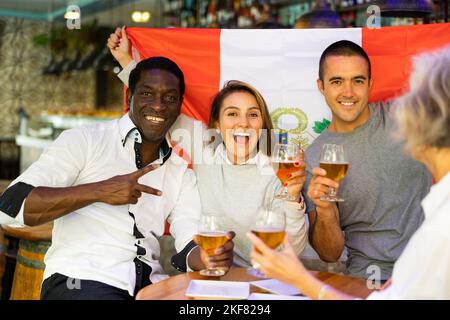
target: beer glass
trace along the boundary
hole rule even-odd
[[[289,178],[289,174],[293,173],[297,171],[301,170],[300,163],[303,159],[301,159],[300,154],[300,147],[295,144],[286,143],[288,144],[276,144],[273,151],[272,156],[272,163],[276,172],[277,176],[282,183],[282,184],[286,183]],[[289,194],[287,187],[283,186],[281,192],[274,198],[282,199],[295,202],[296,198]]]
[[[349,165],[345,155],[344,150],[342,145],[330,144],[324,144],[322,150],[320,160],[320,168],[326,170],[326,177],[337,182],[338,182],[344,178],[348,169]],[[338,196],[335,188],[330,187],[328,194],[327,194],[319,198],[323,201],[338,202],[342,202],[345,200]]]
[[[227,232],[223,228],[223,217],[217,214],[213,213],[205,213],[201,215],[199,224],[198,233],[199,246],[204,250],[205,250],[208,256],[213,256],[216,249],[224,245],[228,240],[227,236]],[[224,270],[217,268],[212,268],[208,267],[208,268],[200,271],[200,274],[204,276],[222,276],[226,273]]]
[[[277,249],[282,243],[286,233],[285,231],[286,217],[284,205],[281,201],[277,206],[270,206],[270,208],[262,207],[259,208],[256,218],[251,228],[251,232],[255,234],[259,238],[269,247],[272,249]],[[264,274],[258,270],[259,265],[252,265],[253,268],[247,270],[249,274],[258,277],[265,278]]]

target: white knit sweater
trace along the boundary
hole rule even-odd
[[[241,165],[232,165],[227,159],[224,145],[220,144],[214,151],[211,147],[204,149],[204,157],[210,164],[198,164],[193,167],[197,177],[203,212],[215,212],[226,217],[223,228],[234,231],[236,235],[234,240],[235,246],[234,263],[239,266],[250,267],[250,253],[251,245],[245,234],[250,230],[257,214],[258,208],[262,205],[283,206],[286,213],[286,229],[291,243],[298,254],[302,252],[307,243],[307,232],[305,221],[304,209],[300,209],[300,204],[295,202],[287,202],[282,200],[274,199],[274,195],[278,193],[281,185],[268,161],[268,157],[260,153],[254,158]]]

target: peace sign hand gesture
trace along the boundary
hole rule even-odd
[[[97,191],[102,202],[104,202],[113,205],[136,204],[142,193],[151,194],[157,196],[161,196],[162,192],[154,188],[138,183],[138,179],[153,170],[160,166],[157,164],[153,164],[126,175],[119,175],[103,181],[99,183]]]

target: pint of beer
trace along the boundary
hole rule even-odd
[[[275,228],[267,227],[266,228],[262,227],[260,228],[256,228],[251,230],[252,234],[253,233],[261,239],[266,245],[272,249],[275,249],[282,244],[283,241],[286,233],[285,233],[284,229]]]
[[[303,159],[302,160],[303,153],[300,147],[296,144],[275,144],[271,159],[277,176],[283,185],[287,182],[289,174],[291,174],[297,171],[302,170],[300,163]],[[280,193],[275,197],[277,198],[292,201],[296,200],[295,196],[290,195],[286,186],[283,186]]]
[[[227,233],[224,228],[224,218],[222,215],[215,213],[202,213],[200,218],[197,237],[198,245],[205,251],[208,256],[215,256],[214,251],[218,248],[223,246],[227,241]],[[200,274],[204,276],[222,276],[226,273],[223,269],[210,267],[208,264],[207,269],[200,270]]]
[[[263,241],[266,245],[272,249],[278,248],[283,242],[286,232],[285,233],[286,219],[286,208],[283,201],[274,201],[268,207],[264,205],[259,208],[253,224],[250,231]],[[258,270],[259,266],[258,264],[254,264],[248,271],[250,275],[262,278],[266,278],[262,272]],[[258,253],[260,251],[255,248]]]
[[[227,241],[227,236],[226,238],[227,232],[225,231],[211,231],[207,232],[202,232],[198,234],[199,244],[202,249],[206,251],[209,256],[213,256],[214,250],[224,245]]]
[[[349,163],[345,154],[343,145],[331,144],[325,144],[322,146],[322,150],[319,163],[320,168],[324,169],[326,172],[326,177],[336,182],[338,182],[344,178],[347,172],[349,165]],[[345,200],[337,195],[337,189],[330,187],[328,193],[320,197],[320,200],[324,201],[337,202],[341,202]]]
[[[295,162],[281,162],[279,163],[278,164],[278,169],[276,170],[276,174],[282,183],[284,183],[289,179],[288,176],[290,174],[299,170],[300,170],[300,167],[295,165]]]
[[[320,168],[321,168],[327,171],[326,177],[337,182],[338,182],[344,178],[348,169],[349,165],[348,162],[338,163],[320,162]]]

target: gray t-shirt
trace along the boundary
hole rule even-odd
[[[391,275],[393,266],[412,235],[424,220],[421,201],[429,191],[431,184],[431,176],[424,165],[414,160],[404,152],[402,143],[393,138],[394,121],[388,104],[370,104],[370,119],[363,125],[349,133],[335,133],[325,130],[304,153],[307,164],[307,180],[304,191],[309,187],[312,167],[319,167],[320,154],[323,144],[330,143],[343,145],[349,164],[347,175],[340,183],[339,195],[346,200],[338,205],[340,216],[340,224],[345,236],[345,244],[348,250],[347,273],[353,276],[367,278],[375,273],[370,265],[377,265],[381,270],[381,279],[386,281]],[[308,212],[315,211],[315,204],[306,196]]]

